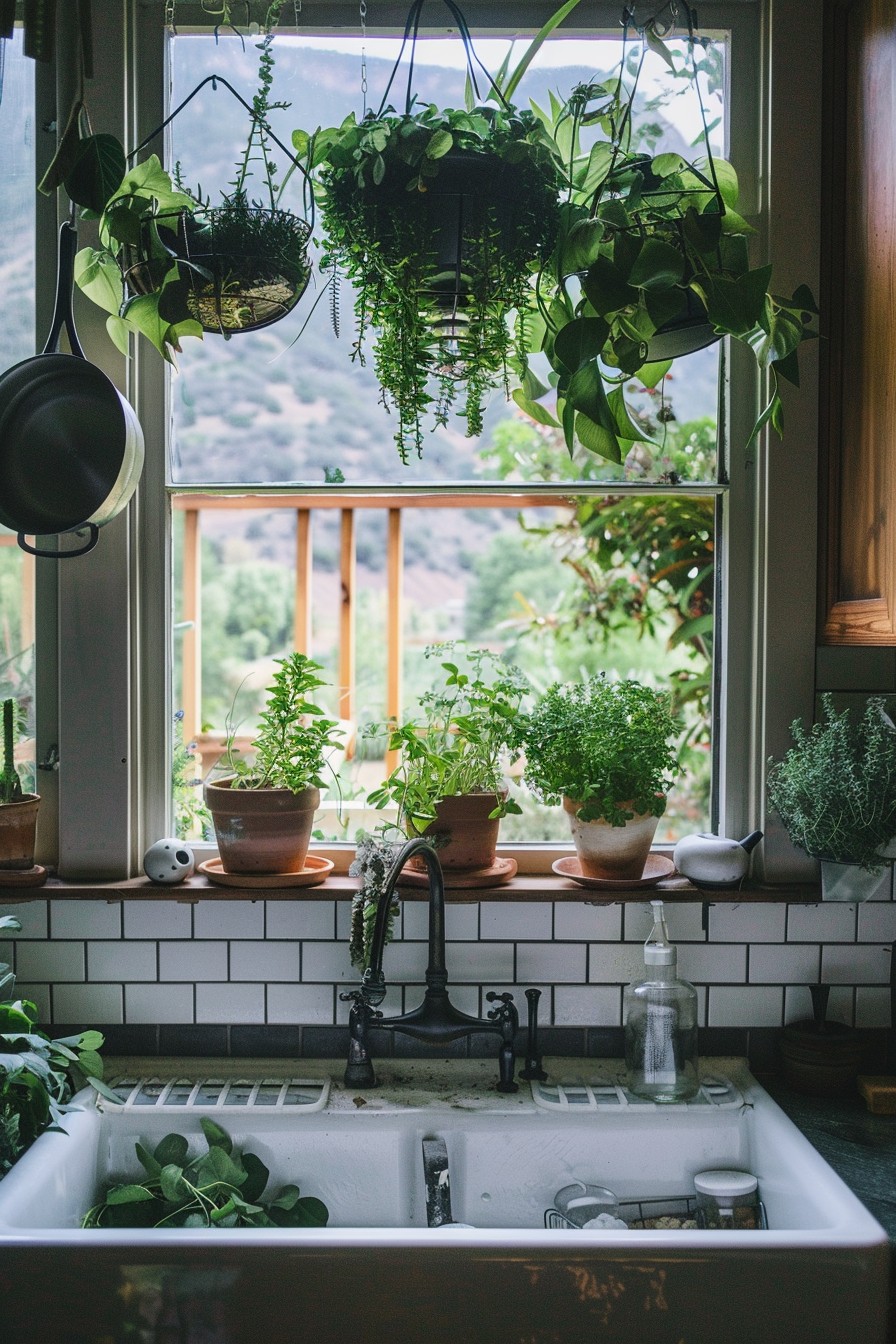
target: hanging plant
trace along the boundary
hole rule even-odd
[[[77,104],[55,160],[40,189],[49,190],[62,183],[84,217],[99,220],[99,246],[81,249],[75,261],[75,283],[108,314],[107,331],[123,353],[127,353],[129,332],[145,335],[166,359],[173,360],[183,336],[255,330],[279,320],[295,306],[307,286],[312,268],[307,253],[312,224],[281,205],[283,192],[296,168],[305,178],[305,213],[313,218],[313,201],[304,168],[269,129],[268,114],[290,104],[271,101],[274,62],[271,30],[260,42],[259,86],[251,105],[221,76],[208,76],[129,157],[133,158],[164,130],[206,84],[222,85],[250,112],[250,130],[232,181],[216,205],[197,187],[186,187],[177,166],[173,181],[155,154],[129,169],[121,144],[111,135],[91,133],[82,104]],[[288,157],[290,166],[281,181],[271,147],[276,146]],[[269,7],[266,26],[275,24],[280,4]]]
[[[531,348],[547,354],[556,388],[558,420],[537,401],[549,390],[526,369],[514,399],[541,423],[561,424],[570,453],[577,440],[602,457],[621,463],[633,441],[644,438],[626,407],[623,387],[635,375],[646,388],[656,387],[674,360],[729,335],[747,344],[770,379],[770,397],[753,430],[753,436],[769,421],[779,434],[783,431],[783,409],[777,386],[779,376],[798,385],[798,346],[815,334],[810,327],[817,310],[810,290],[801,285],[789,299],[771,289],[772,265],[751,266],[749,254],[751,227],[738,212],[738,179],[731,164],[712,155],[695,58],[694,14],[687,8],[690,77],[701,105],[703,157],[689,160],[679,153],[646,154],[633,148],[632,120],[638,78],[647,50],[654,50],[675,70],[673,57],[656,33],[657,15],[640,30],[641,54],[630,89],[624,88],[625,46],[618,80],[577,85],[565,104],[554,102],[550,113],[540,113],[542,124],[567,164],[566,197],[556,246],[538,278],[538,318],[530,324]],[[583,147],[584,129],[597,128],[605,137]],[[625,10],[626,33],[634,18]]]
[[[363,361],[366,342],[373,341],[373,361],[385,406],[398,412],[396,443],[403,463],[423,451],[423,416],[432,411],[437,425],[445,425],[453,409],[466,419],[468,435],[481,433],[484,398],[493,386],[508,388],[511,362],[524,360],[527,339],[524,322],[512,322],[512,314],[529,310],[532,277],[552,249],[559,222],[559,189],[563,181],[550,143],[534,113],[514,109],[492,85],[497,101],[456,110],[417,105],[411,90],[412,58],[404,113],[386,105],[391,79],[379,111],[358,122],[353,114],[338,127],[318,131],[310,145],[311,162],[319,171],[326,251],[321,264],[340,268],[355,287],[358,331],[353,355]],[[471,88],[478,98],[469,33],[461,13],[447,0],[466,47]],[[415,40],[423,0],[416,0],[405,28],[405,42]],[[300,132],[292,137],[301,153],[308,139]]]

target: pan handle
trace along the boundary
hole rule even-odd
[[[19,532],[17,536],[18,545],[23,550],[31,555],[58,560],[80,556],[92,551],[98,542],[99,530],[95,523],[89,523],[85,525],[89,531],[89,537],[83,545],[75,549],[60,551],[53,551],[32,546],[26,541],[24,533]]]
[[[68,337],[71,354],[85,358],[74,324],[72,295],[74,264],[78,240],[77,229],[73,221],[65,220],[60,227],[58,241],[58,259],[57,282],[53,317],[51,327],[42,354],[58,353],[60,334],[64,329]]]

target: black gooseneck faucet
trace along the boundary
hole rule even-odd
[[[390,870],[375,917],[368,968],[364,972],[360,988],[339,995],[342,1000],[352,1002],[349,1019],[350,1041],[344,1080],[348,1087],[374,1087],[378,1083],[369,1051],[368,1034],[370,1029],[400,1032],[435,1046],[485,1031],[500,1036],[498,1092],[517,1092],[515,1077],[515,1037],[519,1024],[518,1013],[511,994],[488,993],[487,1000],[497,1006],[483,1018],[475,1018],[460,1011],[449,1001],[445,960],[445,902],[443,873],[437,853],[429,842],[419,837],[409,840],[400,850]],[[417,854],[425,861],[428,879],[429,923],[426,991],[420,1006],[397,1017],[384,1018],[379,1008],[387,989],[382,966],[389,909],[400,874],[408,860]]]

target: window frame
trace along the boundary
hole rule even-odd
[[[171,828],[169,793],[171,746],[170,510],[167,505],[165,433],[169,415],[165,367],[154,351],[136,346],[127,362],[111,350],[96,308],[79,303],[77,317],[85,347],[135,405],[146,436],[146,465],[140,487],[127,511],[103,530],[96,553],[70,565],[38,562],[38,760],[53,741],[59,742],[57,868],[62,877],[103,880],[138,874],[145,847]],[[786,727],[794,717],[811,713],[814,676],[816,399],[814,362],[807,360],[801,396],[789,399],[787,442],[743,449],[761,392],[749,353],[736,344],[726,355],[722,389],[733,451],[724,466],[727,493],[719,497],[715,764],[719,774],[717,830],[740,835],[764,823],[764,760],[786,740]],[[792,290],[791,274],[817,287],[817,228],[794,227],[805,177],[797,183],[792,166],[798,149],[809,162],[809,181],[818,176],[818,150],[802,146],[796,133],[821,99],[813,73],[820,64],[820,31],[793,0],[772,0],[723,0],[700,11],[703,28],[728,28],[732,34],[729,100],[732,158],[738,166],[744,211],[757,227],[759,243],[775,255],[777,284]],[[111,69],[89,94],[94,121],[120,127],[128,145],[164,118],[165,46],[161,4],[97,0],[104,51],[120,52],[124,78]],[[356,29],[357,13],[338,3],[311,3],[302,8],[303,27]],[[777,833],[765,842],[765,876],[778,881],[804,875],[792,849]],[[522,9],[493,4],[468,9],[474,30],[515,31]],[[807,51],[806,67],[784,87],[767,74],[795,48]],[[617,8],[603,4],[587,27],[618,28]],[[788,584],[776,583],[770,556],[789,555]],[[38,327],[44,314],[52,278],[45,270],[39,281]],[[186,31],[201,8],[179,1],[178,26]],[[377,16],[377,30],[403,26],[403,10]],[[532,25],[542,23],[553,7],[532,6]],[[60,105],[71,73],[59,69]],[[807,531],[798,537],[791,519],[803,515]],[[47,106],[49,92],[45,78],[37,100]],[[46,258],[47,212],[39,233]],[[545,848],[539,870],[548,872],[551,853]],[[770,125],[776,126],[775,153],[771,149]],[[347,865],[350,845],[339,854]]]

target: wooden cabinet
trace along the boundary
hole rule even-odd
[[[821,548],[819,638],[824,645],[896,645],[896,0],[827,0],[826,16],[823,235],[821,426]]]

